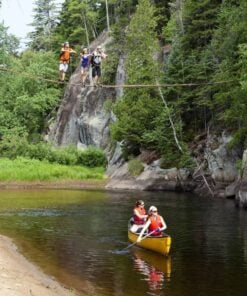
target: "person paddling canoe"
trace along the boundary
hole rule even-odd
[[[146,213],[145,206],[144,202],[142,200],[138,200],[137,202],[136,200],[135,206],[133,210],[133,216],[130,221],[130,223],[132,226],[130,228],[131,231],[136,233],[140,233],[145,222],[148,216]]]
[[[148,216],[146,213],[145,206],[144,202],[142,200],[138,200],[135,205],[134,209],[133,210],[134,224],[138,225],[142,225],[146,223],[145,222]]]
[[[151,206],[149,209],[148,213],[149,215],[148,219],[138,237],[137,242],[140,242],[145,231],[148,230],[148,233],[152,233],[152,236],[160,236],[162,235],[162,231],[166,229],[167,227],[167,226],[162,216],[158,215],[158,211],[156,207],[155,206]]]

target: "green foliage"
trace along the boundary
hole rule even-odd
[[[34,15],[34,20],[31,25],[35,30],[27,35],[31,39],[30,46],[31,48],[38,51],[42,50],[43,51],[52,50],[52,35],[56,26],[58,19],[57,5],[54,0],[34,0],[34,10],[33,8]]]
[[[28,159],[20,157],[14,160],[10,160],[5,158],[0,158],[0,181],[52,181],[63,180],[61,181],[70,180],[100,179],[104,179],[104,170],[102,167],[94,168],[88,168],[76,166],[72,166],[70,167],[57,164],[51,164],[46,161],[41,161],[32,159]]]
[[[5,24],[1,23],[0,24],[0,50],[1,48],[0,57],[0,63],[2,64],[6,63],[5,58],[7,59],[7,55],[5,54],[17,54],[17,51],[19,47],[20,43],[19,39],[15,36],[13,34],[9,34],[8,32],[8,28],[3,25]]]
[[[73,0],[65,0],[62,5],[62,9],[59,17],[60,21],[55,31],[54,37],[54,41],[58,44],[62,43],[66,40],[69,40],[72,45],[74,46],[78,44],[81,45],[88,45],[88,41],[90,41],[98,35],[99,22],[101,22],[99,15],[102,7],[97,5],[97,1],[93,0],[89,1]],[[100,33],[103,30],[101,25]]]
[[[142,171],[143,173],[144,167],[142,163],[139,159],[133,159],[128,161],[128,170],[130,174],[130,175],[135,177],[141,174]]]
[[[107,99],[107,101],[106,99],[103,105],[103,107],[106,113],[110,113],[112,109],[113,105],[113,103],[111,99]]]
[[[186,148],[186,144],[183,143],[182,148],[183,146],[183,153],[181,153],[178,149],[172,148],[174,149],[166,149],[166,150],[163,154],[161,160],[161,168],[165,168],[163,169],[170,168],[175,168],[173,167],[180,168],[190,168],[194,169],[196,166],[196,165],[191,156],[187,147]]]
[[[194,84],[186,87],[175,86],[161,89],[169,109],[165,108],[157,88],[124,88],[124,95],[113,107],[110,101],[103,106],[108,113],[112,108],[117,118],[111,127],[113,141],[121,141],[125,160],[140,154],[141,148],[150,149],[163,156],[163,167],[175,166],[180,167],[193,165],[184,141],[192,139],[197,132],[226,128],[236,133],[231,145],[238,143],[245,145],[246,141],[247,119],[246,95],[247,85],[247,55],[246,36],[247,2],[243,0],[212,1],[208,0],[173,0],[169,1],[157,0],[108,0],[112,42],[107,49],[108,56],[102,67],[103,74],[102,79],[104,84],[114,84],[119,55],[125,57],[126,84],[154,84],[158,81],[171,84]],[[0,154],[13,158],[19,155],[72,165],[82,163],[92,166],[105,163],[105,157],[100,151],[82,152],[70,147],[66,150],[62,149],[52,149],[45,144],[33,144],[39,142],[48,117],[52,110],[56,110],[61,92],[56,86],[42,80],[32,78],[37,76],[53,79],[57,78],[57,54],[26,51],[18,58],[14,57],[18,47],[18,40],[9,34],[3,24],[0,24],[0,63],[7,71],[0,71]],[[61,43],[68,39],[73,47],[87,45],[98,36],[106,28],[106,13],[105,0],[64,0],[59,18],[53,14],[52,19],[44,18],[44,13],[50,10],[55,12],[52,0],[36,0],[35,17],[33,25],[32,48],[39,50],[54,48],[59,51]],[[164,41],[172,48],[163,65],[158,58],[160,46]],[[184,153],[179,152],[170,123],[171,118],[174,123],[174,127],[183,148]],[[230,81],[220,85],[219,81]]]
[[[12,159],[16,158],[19,155],[25,155],[26,152],[29,145],[27,139],[27,135],[25,132],[22,136],[18,135],[20,134],[20,130],[13,129],[8,132],[10,133],[5,133],[0,142],[0,156],[2,157],[6,157]]]
[[[154,57],[158,51],[158,45],[155,30],[156,26],[155,9],[149,0],[140,0],[136,13],[132,18],[128,28],[127,35],[126,49],[127,53],[126,64],[127,84],[154,84],[160,72],[158,62]],[[111,129],[113,139],[119,141],[124,140],[124,148],[129,154],[138,153],[139,148],[146,145],[143,135],[147,132],[151,131],[154,127],[154,118],[161,112],[162,108],[161,101],[156,90],[152,89],[145,89],[136,88],[132,89],[126,89],[124,95],[123,99],[119,100],[114,107],[113,110],[117,117],[117,122],[112,125]]]
[[[104,166],[105,168],[106,164],[106,159],[105,155],[102,150],[98,149],[94,147],[89,147],[89,148],[83,151],[78,151],[78,158],[77,163],[89,167]]]
[[[164,81],[167,83],[198,83],[194,86],[179,88],[170,88],[165,91],[165,96],[180,115],[184,125],[184,132],[190,131],[199,132],[203,129],[207,129],[208,125],[216,125],[220,127],[231,124],[235,129],[243,119],[245,112],[245,100],[244,92],[237,83],[231,83],[207,85],[207,83],[222,81],[234,81],[238,80],[241,70],[240,63],[241,55],[238,46],[242,44],[246,38],[246,1],[208,1],[210,0],[198,1],[192,0],[186,1],[179,6],[177,1],[174,1],[171,12],[171,18],[164,30],[165,38],[172,43],[172,50],[165,66],[165,74]],[[236,110],[241,110],[240,121],[237,117]]]
[[[25,51],[19,59],[8,55],[7,72],[0,72],[0,82],[1,86],[0,91],[0,133],[3,137],[7,133],[9,134],[11,130],[20,130],[23,134],[24,130],[28,135],[30,140],[38,138],[45,125],[45,119],[53,109],[57,107],[61,91],[56,84],[52,84],[42,79],[42,78],[57,79],[57,63],[53,53],[48,52],[44,53],[36,53],[29,51]]]
[[[247,120],[246,116],[247,108],[246,94],[247,88],[246,89],[247,55],[246,39],[247,33],[246,23],[247,11],[247,6],[246,1],[239,1],[239,4],[231,4],[227,1],[223,6],[219,16],[220,20],[220,26],[214,37],[213,42],[218,60],[220,61],[214,80],[228,80],[233,82],[215,87],[215,92],[214,99],[217,105],[218,110],[221,110],[218,113],[217,120],[226,126],[231,126],[231,129],[236,131],[234,140],[234,144],[238,142],[244,143],[246,138]]]
[[[145,147],[148,142],[146,141],[145,134],[151,131],[155,128],[155,123],[154,118],[159,114],[163,107],[160,99],[150,97],[143,94],[143,96],[138,97],[138,100],[125,97],[121,100],[114,106],[113,110],[119,120],[111,126],[111,130],[113,138],[118,141],[124,140],[126,146],[133,146],[130,150],[139,148],[141,146]]]
[[[107,56],[106,60],[103,60],[102,65],[102,83],[105,84],[114,84],[115,82],[116,75],[119,58],[118,53],[116,50],[116,48],[113,43],[112,43],[108,45],[106,51],[108,56]]]
[[[0,157],[7,157],[11,159],[15,159],[17,157],[22,156],[26,158],[41,160],[45,160],[52,163],[56,163],[66,165],[80,165],[90,167],[106,166],[106,159],[105,155],[102,150],[96,148],[90,147],[85,150],[79,150],[74,146],[70,146],[56,149],[45,143],[29,144],[26,136],[20,137],[17,135],[10,134],[12,135],[5,136],[0,143]]]

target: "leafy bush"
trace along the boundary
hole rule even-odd
[[[44,160],[49,156],[51,148],[47,145],[43,143],[39,143],[41,144],[30,144],[25,148],[27,148],[26,153],[25,153],[21,155],[27,157],[31,159]]]
[[[186,146],[187,145],[182,145],[183,151],[183,153],[181,153],[178,149],[174,150],[167,149],[166,153],[163,154],[161,160],[161,168],[168,169],[166,168],[171,168],[175,167],[179,169],[180,168],[194,168],[195,166],[195,164]]]
[[[24,135],[21,137],[17,135],[9,135],[4,137],[0,142],[0,157],[6,157],[12,159],[19,157],[25,157],[31,159],[42,160],[46,160],[51,163],[56,163],[66,165],[78,165],[90,167],[106,167],[106,158],[104,152],[98,148],[91,147],[87,149],[82,151],[78,150],[75,146],[64,147],[60,148],[55,148],[47,144],[42,142],[35,144],[29,144],[26,135]]]
[[[133,159],[128,162],[128,170],[130,174],[130,175],[135,176],[136,176],[140,175],[143,170],[144,170],[144,166],[143,165],[139,159]]]
[[[16,158],[16,156],[21,155],[25,155],[28,149],[29,144],[28,143],[26,136],[21,137],[19,136],[13,131],[12,133],[6,135],[0,142],[0,156],[3,156],[12,159]]]
[[[80,165],[88,166],[89,167],[106,166],[106,158],[102,150],[95,148],[91,147],[86,150],[82,151],[78,151],[78,157],[77,164]]]
[[[74,165],[78,164],[78,160],[76,146],[75,148],[71,147],[64,147],[66,148],[53,149],[51,150],[49,156],[46,158],[51,162],[53,162],[65,165]]]

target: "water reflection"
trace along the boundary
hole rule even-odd
[[[197,295],[204,296],[241,296],[246,294],[247,286],[247,218],[246,211],[240,211],[235,209],[230,200],[213,200],[185,194],[139,192],[73,191],[67,190],[43,191],[0,191],[0,233],[5,234],[15,239],[20,250],[47,273],[52,275],[68,287],[72,287],[79,291],[79,295],[96,296],[142,296],[146,295],[187,296]],[[123,249],[128,245],[127,238],[127,222],[132,211],[133,203],[138,199],[143,199],[147,205],[155,204],[163,215],[168,224],[169,233],[173,239],[172,254],[172,267],[170,257],[166,258],[153,252],[133,247],[122,254],[114,251]]]
[[[144,280],[147,281],[149,288],[149,295],[159,295],[163,289],[165,282],[169,282],[171,277],[171,256],[165,257],[159,254],[133,247],[131,251],[133,255],[133,259],[134,269],[136,271],[144,276]]]

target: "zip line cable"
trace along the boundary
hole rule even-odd
[[[165,84],[128,84],[110,85],[106,85],[102,84],[98,85],[99,87],[104,88],[157,88],[178,87],[189,87],[205,85],[210,85],[231,84],[240,82],[237,80],[227,80],[225,81],[208,82],[196,83],[185,83]],[[34,80],[41,80],[49,82],[55,84],[61,84],[65,85],[68,84],[76,86],[82,86],[82,84],[80,83],[70,83],[69,81],[65,82],[60,81],[52,79],[45,78],[41,76],[36,76],[20,72],[6,68],[0,65],[0,72],[7,72],[27,77]],[[86,85],[86,87],[94,87],[94,85]]]

